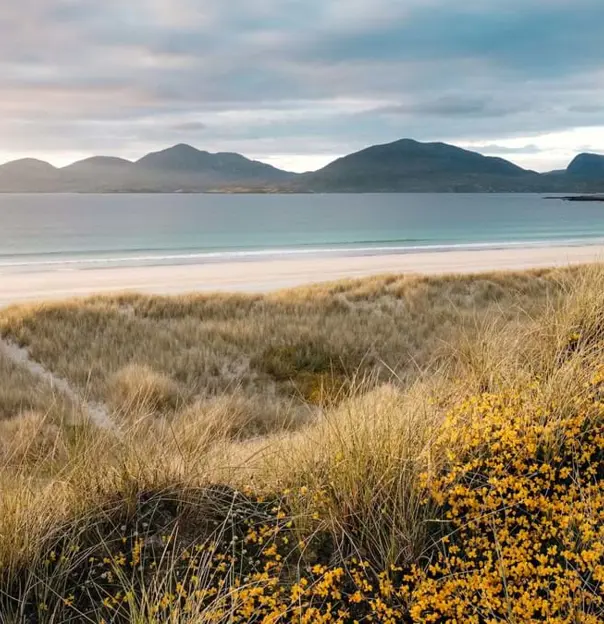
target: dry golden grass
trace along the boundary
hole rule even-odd
[[[106,400],[119,414],[137,416],[143,415],[168,414],[174,412],[181,402],[181,391],[177,383],[165,374],[156,372],[147,365],[130,364],[112,375],[109,379]]]
[[[574,271],[553,271],[430,278],[382,277],[331,284],[261,296],[194,296],[173,298],[130,295],[15,308],[0,312],[0,333],[29,349],[33,358],[69,381],[85,395],[121,409],[130,402],[140,403],[140,392],[152,393],[165,409],[185,408],[209,396],[221,396],[234,392],[250,395],[277,396],[322,404],[332,396],[345,396],[352,381],[370,376],[377,381],[407,382],[431,367],[436,369],[461,332],[471,333],[492,319],[523,322],[543,308],[545,302],[558,298]],[[127,388],[131,383],[145,390]]]
[[[0,350],[0,421],[14,418],[26,413],[37,412],[47,415],[50,420],[57,422],[69,420],[75,408],[69,400],[48,383],[40,380],[21,365],[10,360],[4,353]]]
[[[0,588],[0,622],[182,622],[305,621],[291,615],[272,620],[244,618],[245,608],[265,608],[232,588],[229,605],[194,596],[191,583],[210,591],[217,579],[209,564],[217,552],[204,550],[209,539],[232,553],[238,540],[248,539],[250,527],[240,523],[253,519],[253,531],[276,526],[281,540],[277,554],[283,561],[265,557],[272,542],[247,546],[260,563],[278,567],[285,587],[306,576],[319,586],[325,579],[307,571],[307,565],[354,571],[353,560],[365,562],[374,573],[420,564],[435,546],[435,519],[444,522],[443,510],[429,495],[425,474],[446,474],[449,459],[443,448],[443,416],[468,396],[515,396],[538,384],[539,400],[561,424],[575,409],[601,359],[604,340],[604,270],[587,267],[579,269],[445,278],[373,278],[256,297],[207,296],[180,298],[125,296],[10,309],[0,313],[0,332],[30,349],[32,357],[71,382],[81,394],[109,404],[120,430],[116,432],[81,424],[75,428],[54,415],[56,396],[45,386],[32,393],[39,381],[0,359],[1,381],[10,380],[10,391],[0,395],[0,492]],[[243,578],[228,559],[227,585]],[[267,592],[250,562],[250,584]],[[138,562],[137,540],[144,536],[146,561]],[[388,596],[381,595],[368,609],[381,609]],[[349,591],[333,583],[330,596]],[[329,621],[310,611],[308,622]],[[531,621],[505,616],[496,621]],[[413,621],[404,617],[377,621]],[[599,619],[574,619],[591,624]],[[198,545],[200,556],[189,556]]]
[[[47,470],[50,464],[64,464],[68,459],[68,450],[76,443],[81,433],[89,428],[88,418],[80,406],[44,379],[40,379],[21,364],[14,362],[0,351],[0,469],[23,470],[35,472],[39,469]]]

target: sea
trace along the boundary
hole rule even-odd
[[[291,257],[402,253],[457,250],[597,244],[604,243],[604,203],[571,203],[534,194],[309,194],[302,195],[136,194],[87,195],[83,194],[0,194],[0,273],[20,271],[71,270],[106,267],[226,262]]]

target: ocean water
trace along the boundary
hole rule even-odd
[[[52,270],[71,270],[97,267],[196,263],[292,256],[394,253],[456,249],[523,247],[562,244],[574,245],[604,242],[604,205],[600,203],[573,203],[545,199],[542,195],[521,194],[236,195],[25,195],[0,195],[0,272]]]

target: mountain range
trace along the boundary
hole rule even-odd
[[[604,155],[580,153],[565,170],[546,173],[539,173],[524,169],[504,159],[487,156],[443,143],[421,143],[408,138],[390,143],[371,147],[338,159],[317,171],[301,174],[291,173],[235,153],[211,153],[183,144],[149,154],[134,162],[116,157],[96,156],[59,168],[37,159],[21,159],[0,166],[0,192],[322,192],[575,192],[588,193],[604,191]]]

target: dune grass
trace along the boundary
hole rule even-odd
[[[50,420],[59,421],[67,419],[74,406],[59,392],[50,385],[39,380],[24,367],[12,361],[4,352],[0,350],[0,421],[5,421],[24,413],[41,412],[49,415]]]
[[[488,274],[483,276],[431,278],[381,277],[337,283],[261,296],[207,295],[180,297],[129,295],[88,299],[66,303],[16,308],[0,313],[0,333],[29,349],[33,358],[96,399],[119,407],[126,399],[127,378],[145,371],[149,383],[170,384],[168,411],[194,403],[198,399],[237,391],[252,396],[259,394],[316,401],[327,384],[333,392],[347,387],[351,379],[372,375],[382,381],[394,378],[408,380],[438,363],[443,350],[455,335],[478,327],[494,315],[509,321],[529,317],[549,299],[555,299],[563,288],[564,272],[540,271],[524,274]],[[131,392],[139,393],[140,378]]]
[[[81,406],[45,380],[40,379],[21,364],[14,362],[0,349],[0,466],[10,466],[14,469],[33,468],[43,466],[49,462],[66,461],[68,448],[75,443],[80,432],[88,428],[88,419]]]
[[[162,298],[132,295],[9,309],[0,313],[0,333],[28,348],[32,357],[73,384],[81,394],[107,403],[118,426],[117,432],[57,418],[52,387],[30,392],[40,382],[0,359],[1,381],[11,389],[0,394],[6,430],[0,429],[0,441],[13,438],[12,426],[26,434],[47,413],[61,441],[16,461],[0,459],[0,622],[7,622],[480,622],[601,622],[604,617],[604,507],[602,481],[604,477],[604,271],[594,266],[579,269],[445,278],[374,278],[262,296]]]

